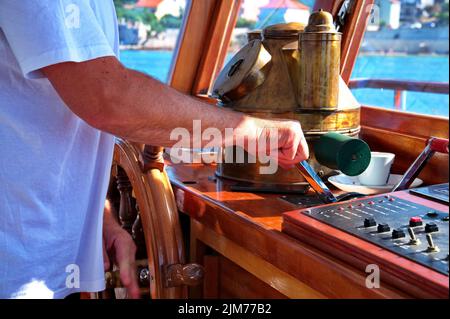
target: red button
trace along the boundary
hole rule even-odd
[[[421,217],[413,217],[411,218],[409,223],[410,227],[415,227],[423,225],[423,221]]]

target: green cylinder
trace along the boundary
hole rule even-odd
[[[346,175],[351,176],[356,176],[361,174],[366,170],[370,163],[371,159],[371,151],[367,143],[359,139],[353,138],[340,134],[331,132],[324,135],[315,143],[314,147],[315,157],[319,163],[332,169],[339,170]]]

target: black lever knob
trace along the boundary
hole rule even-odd
[[[366,228],[375,227],[377,224],[376,220],[373,218],[366,218],[364,221],[364,227]]]
[[[387,224],[379,224],[377,229],[378,233],[382,233],[389,232],[391,229],[389,225]]]
[[[433,223],[427,223],[425,227],[425,232],[428,233],[438,232],[439,230],[439,228],[437,224]]]
[[[405,232],[401,229],[397,229],[393,230],[392,234],[392,238],[394,239],[398,239],[406,237],[406,236]]]

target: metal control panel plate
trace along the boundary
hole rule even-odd
[[[423,197],[449,205],[449,184],[447,183],[445,184],[435,185],[431,186],[414,189],[410,190],[410,193],[417,196]]]
[[[449,252],[449,212],[435,210],[394,196],[385,195],[368,199],[362,199],[344,203],[339,203],[305,210],[301,213],[365,240],[435,270],[448,276],[449,272],[448,256]],[[430,247],[430,237],[432,245]]]

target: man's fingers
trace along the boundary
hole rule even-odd
[[[297,122],[288,122],[288,126],[278,132],[280,145],[278,146],[281,151],[280,161],[283,162],[284,159],[286,161],[297,162],[304,157],[309,158],[309,153],[308,148],[303,132],[299,123]]]
[[[131,280],[130,285],[126,286],[128,293],[129,297],[132,299],[139,299],[140,297],[140,290],[139,288],[137,275],[135,267],[133,267],[133,270],[130,275],[131,276]]]
[[[102,245],[103,249],[103,254],[104,266],[104,270],[107,271],[109,270],[111,266],[110,261],[106,248],[105,242],[104,241]]]
[[[120,278],[123,285],[126,286],[131,283],[131,275],[132,265],[135,260],[130,258],[130,245],[124,243],[124,241],[118,240],[116,239],[115,244],[114,242],[115,248],[115,254],[117,266],[119,267],[120,273]],[[124,239],[127,241],[129,239]]]
[[[290,144],[290,146],[286,148],[287,147],[283,147],[281,150],[281,154],[283,158],[288,160],[292,160],[295,158],[297,151],[298,144],[294,143],[295,144]]]
[[[116,240],[115,245],[116,258],[116,262],[119,268],[120,274],[120,278],[122,283],[127,290],[128,294],[131,298],[139,298],[140,296],[135,263],[135,258],[136,248],[134,244],[130,239],[127,238],[123,240]]]
[[[302,133],[302,136],[299,147],[297,151],[297,156],[304,158],[301,160],[305,160],[309,158],[310,156],[309,147],[306,139]]]

